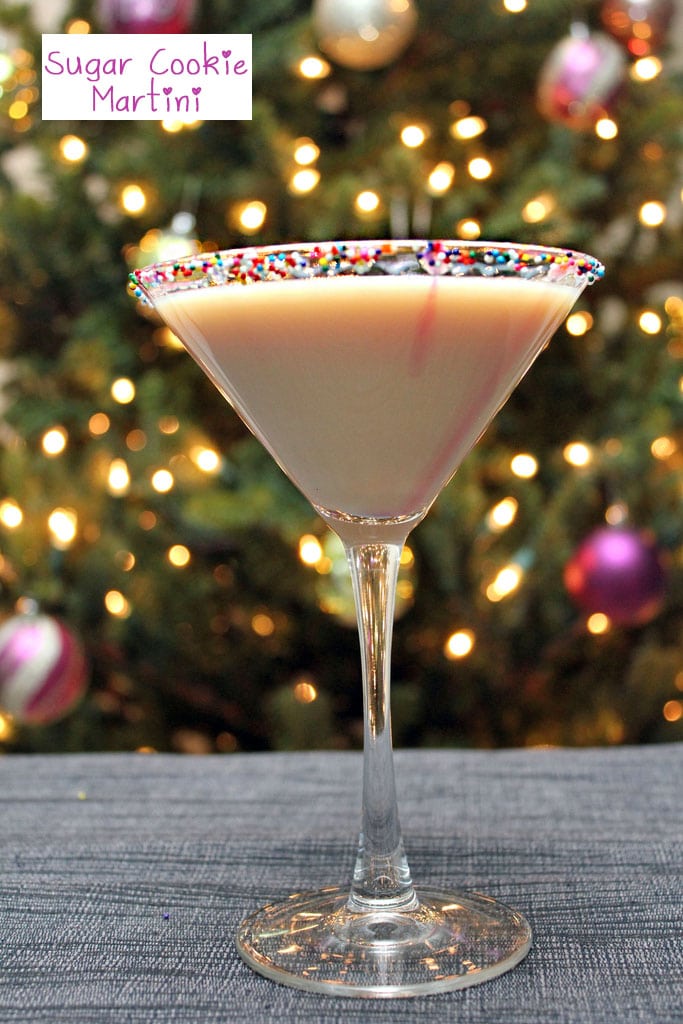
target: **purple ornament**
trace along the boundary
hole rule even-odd
[[[25,725],[41,725],[58,720],[70,712],[82,696],[87,684],[87,669],[86,660],[79,640],[62,622],[44,614],[20,614],[9,619],[0,626],[0,706]]]
[[[553,48],[541,69],[537,92],[537,102],[540,113],[550,121],[562,123],[575,130],[592,130],[599,119],[612,113],[626,78],[626,58],[622,47],[606,34],[598,32],[592,33],[583,25],[573,25],[571,34]]]
[[[660,611],[665,597],[666,579],[661,557],[652,538],[647,533],[628,527],[613,527],[605,526],[595,530],[583,541],[565,567],[564,580],[567,591],[575,603],[587,614],[602,612],[616,625],[642,625],[651,619]]]
[[[97,19],[104,31],[111,33],[133,34],[172,33],[180,34],[188,31],[194,15],[195,0],[99,0],[97,8]]]

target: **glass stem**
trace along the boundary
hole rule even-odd
[[[361,647],[364,707],[364,752],[362,828],[349,902],[351,910],[411,910],[418,907],[401,835],[395,787],[390,716],[390,666],[395,598],[402,544],[362,543],[345,545],[352,577]]]

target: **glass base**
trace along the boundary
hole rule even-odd
[[[251,915],[241,924],[236,941],[240,955],[254,970],[283,985],[339,996],[375,998],[407,997],[448,991],[481,983],[509,970],[522,960],[531,946],[531,930],[523,916],[489,897],[469,892],[442,892],[426,888],[417,888],[418,908],[410,911],[374,910],[359,913],[348,908],[348,891],[337,887],[292,895],[281,903],[269,904]]]

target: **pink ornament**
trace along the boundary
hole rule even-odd
[[[587,614],[601,612],[617,625],[641,625],[652,619],[660,610],[665,598],[666,578],[660,555],[652,539],[646,533],[627,527],[612,527],[604,526],[595,530],[583,541],[565,567],[564,580],[567,591],[575,603]]]
[[[96,14],[98,22],[104,31],[111,33],[135,34],[172,33],[184,33],[188,31],[194,15],[195,0],[99,0]]]
[[[0,707],[14,716],[19,722],[29,725],[42,725],[58,720],[70,712],[82,696],[87,684],[86,660],[80,643],[71,631],[61,622],[45,614],[20,614],[9,619],[0,626]]]
[[[538,85],[537,100],[539,112],[550,121],[558,122],[577,130],[592,130],[599,119],[612,113],[626,78],[626,59],[623,49],[610,37],[602,33],[590,33],[584,25],[572,27],[572,34],[559,42],[550,53],[541,69]]]
[[[601,18],[604,26],[611,35],[626,46],[630,54],[637,58],[649,55],[663,44],[675,12],[675,0],[606,0],[601,11]]]

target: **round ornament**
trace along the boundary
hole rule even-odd
[[[575,130],[592,130],[599,119],[612,113],[626,78],[626,57],[622,47],[612,37],[600,32],[590,32],[584,25],[576,25],[569,36],[560,41],[551,51],[541,69],[537,90],[537,102],[540,113],[549,121],[561,123]]]
[[[661,556],[653,540],[647,533],[628,527],[605,527],[594,530],[580,545],[565,567],[564,580],[567,591],[578,607],[588,614],[601,612],[617,625],[641,625],[649,621],[660,611],[665,598],[666,578]]]
[[[342,66],[356,70],[373,70],[386,66],[396,59],[407,46],[413,37],[417,23],[417,15],[413,0],[346,0],[342,3],[337,0],[315,0],[313,11],[313,27],[321,49],[333,60]]]
[[[648,55],[658,49],[664,42],[675,12],[675,0],[605,0],[601,12],[602,24],[611,35],[625,45],[631,55],[638,58]]]
[[[82,646],[73,632],[57,619],[42,613],[16,615],[4,622],[0,628],[0,707],[15,717],[17,721],[27,725],[44,725],[58,720],[70,712],[81,698],[87,686],[87,666]]]
[[[97,21],[105,32],[126,34],[183,33],[188,31],[193,19],[195,8],[195,0],[98,0],[96,11]]]

